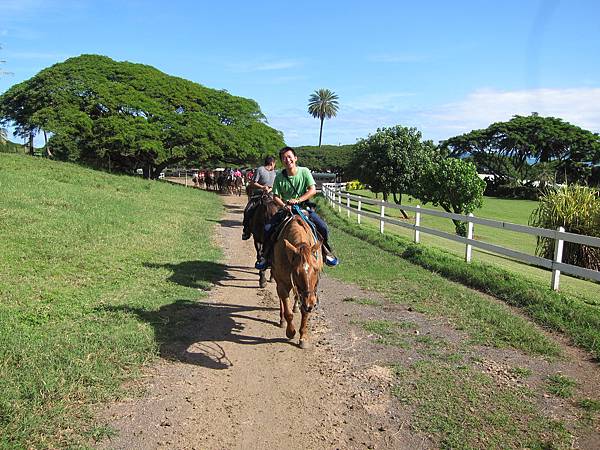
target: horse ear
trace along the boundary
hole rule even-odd
[[[286,247],[286,253],[290,262],[291,263],[294,257],[299,254],[299,251],[297,247],[296,247],[292,244],[286,239],[284,239],[285,249]]]

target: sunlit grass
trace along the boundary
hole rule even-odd
[[[91,427],[85,405],[117,396],[122,381],[134,375],[141,365],[156,358],[159,346],[153,326],[114,308],[123,306],[152,311],[181,300],[197,300],[210,285],[210,269],[221,256],[210,239],[221,208],[216,197],[198,191],[156,182],[88,170],[78,166],[29,157],[0,154],[0,231],[3,249],[0,253],[0,448],[55,447],[79,446],[82,439],[111,432],[100,426]]]

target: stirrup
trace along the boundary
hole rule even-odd
[[[256,261],[255,266],[256,269],[259,270],[266,270],[269,266],[269,264],[267,260],[263,257],[258,261]]]

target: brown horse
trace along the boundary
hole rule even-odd
[[[321,241],[315,242],[310,226],[296,215],[286,226],[275,245],[272,272],[277,284],[277,292],[280,299],[280,326],[284,325],[284,318],[287,323],[286,330],[286,335],[290,340],[297,334],[293,324],[293,313],[290,307],[289,296],[293,289],[300,301],[301,319],[299,344],[301,348],[309,348],[308,335],[308,325],[309,315],[318,303],[317,288],[323,264]]]
[[[263,252],[265,226],[270,220],[272,216],[276,213],[278,208],[271,194],[267,193],[263,193],[258,201],[259,203],[255,210],[250,223],[250,229],[253,236],[254,244],[257,256],[257,260],[261,259]],[[262,289],[266,286],[266,282],[265,270],[261,270],[259,273],[259,285]]]
[[[242,195],[242,193],[244,185],[244,181],[242,177],[235,177],[234,181],[233,182],[233,193],[237,193],[238,197]]]

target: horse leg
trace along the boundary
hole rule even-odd
[[[308,349],[312,347],[311,343],[308,340],[308,324],[310,312],[302,311],[301,323],[300,328],[300,337],[299,344],[300,348],[304,349]]]
[[[267,283],[265,272],[265,270],[260,270],[259,273],[259,287],[264,289]]]
[[[298,313],[300,312],[299,307],[299,298],[296,287],[293,288],[294,298],[293,311],[294,313]]]
[[[293,314],[290,309],[289,300],[289,287],[286,291],[286,288],[278,284],[277,288],[277,292],[280,299],[280,327],[285,326],[284,319],[287,324],[286,329],[286,335],[290,340],[295,336],[296,332],[295,328],[293,324]]]

